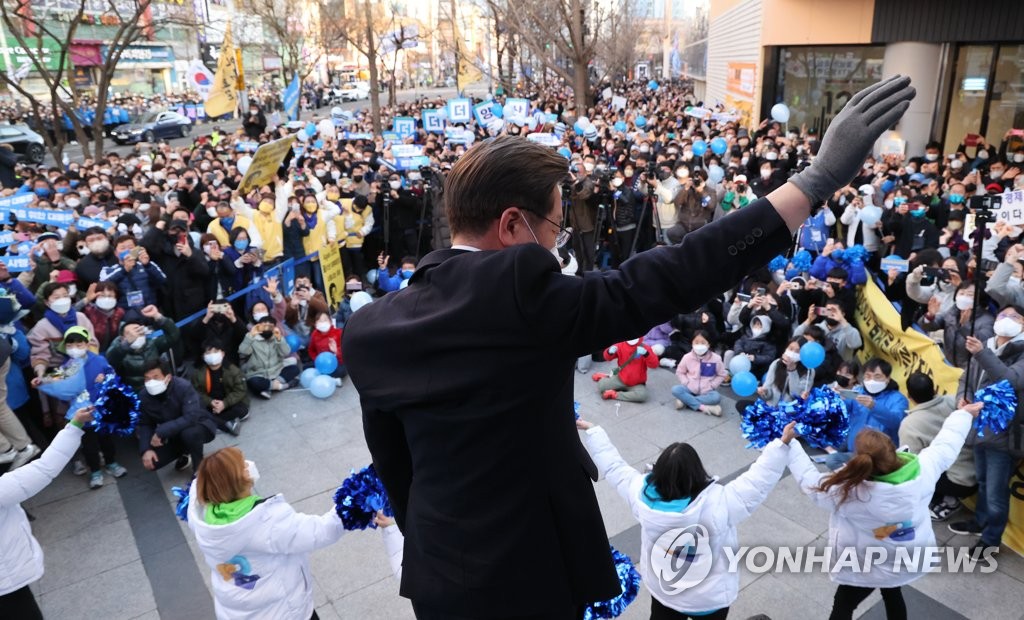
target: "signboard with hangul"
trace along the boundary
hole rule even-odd
[[[995,211],[995,221],[1002,221],[1015,226],[1024,225],[1024,190],[1018,190],[1014,191],[1008,191],[1001,194],[1001,205]]]
[[[562,142],[560,138],[552,133],[532,133],[527,136],[528,140],[545,146],[556,147],[560,146]]]
[[[456,98],[448,101],[448,118],[453,123],[469,123],[472,117],[471,106],[471,101],[467,98]]]
[[[424,128],[428,133],[444,133],[445,123],[439,110],[424,109],[421,115]]]
[[[909,271],[909,260],[904,259],[897,255],[893,255],[880,260],[880,272],[884,274],[889,272],[891,269],[895,269],[901,273],[905,273]]]
[[[395,133],[404,138],[404,137],[414,135],[416,131],[416,122],[414,118],[410,117],[395,117],[393,120],[393,129]]]
[[[478,124],[486,128],[490,122],[497,117],[494,111],[492,101],[485,101],[481,103],[473,106],[473,113]]]
[[[529,110],[529,103],[527,99],[523,98],[510,98],[506,100],[504,111],[506,118],[510,121],[514,122],[525,123]]]

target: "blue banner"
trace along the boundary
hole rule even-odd
[[[366,132],[344,132],[344,138],[348,140],[373,140],[373,134]]]
[[[0,210],[9,210],[15,207],[21,207],[32,203],[36,197],[34,193],[25,193],[23,194],[18,194],[6,197],[0,198]]]
[[[108,230],[116,224],[109,221],[109,220],[85,217],[84,216],[78,218],[74,223],[76,228],[81,231],[94,227],[99,227]]]
[[[60,228],[67,228],[74,224],[76,214],[72,211],[63,211],[47,209],[17,207],[9,208],[0,207],[0,213],[4,216],[2,219],[9,220],[12,214],[19,222],[29,222],[53,226]]]
[[[0,260],[6,265],[9,272],[13,273],[30,271],[32,268],[29,256],[16,256],[6,255],[4,256],[0,256]]]
[[[255,141],[240,141],[236,143],[236,152],[248,152],[252,153],[256,151],[259,147],[259,143]]]
[[[287,115],[288,119],[293,121],[298,118],[298,110],[300,94],[300,82],[297,74],[295,74],[292,81],[283,93],[283,101],[284,109]]]
[[[0,231],[0,248],[6,247],[16,243],[14,231],[8,230],[4,231]]]

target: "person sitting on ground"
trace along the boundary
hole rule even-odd
[[[151,360],[144,368],[144,391],[140,394],[141,406],[136,431],[143,466],[152,472],[174,462],[176,470],[183,471],[191,465],[194,474],[202,460],[204,444],[213,440],[217,429],[216,419],[201,405],[198,393],[187,380],[173,375],[167,363],[159,360]]]
[[[245,336],[239,348],[239,354],[242,360],[242,370],[245,376],[247,385],[252,392],[267,400],[271,398],[271,392],[284,390],[294,385],[300,370],[296,364],[285,364],[291,354],[290,347],[273,317],[266,316],[261,318]]]
[[[338,386],[342,386],[342,378],[346,376],[347,372],[343,363],[341,346],[342,330],[332,324],[329,314],[321,311],[315,318],[315,331],[311,334],[308,354],[314,362],[320,354],[329,353],[337,358],[337,367],[331,374],[335,379]]]
[[[724,357],[725,364],[730,367],[732,358],[737,355],[744,355],[750,360],[752,373],[758,377],[763,375],[772,361],[777,358],[778,354],[776,346],[771,339],[771,332],[773,321],[766,315],[758,315],[751,318],[749,330],[737,340],[732,351],[727,351]]]
[[[646,402],[648,395],[646,385],[648,369],[659,367],[658,356],[649,350],[640,338],[614,344],[603,352],[606,361],[614,360],[619,364],[610,374],[602,373],[594,373],[591,378],[598,383],[598,389],[603,399],[630,402]]]
[[[325,312],[329,310],[327,301],[322,292],[313,289],[310,278],[306,276],[296,276],[293,293],[290,298],[285,313],[285,323],[288,328],[302,339],[303,346],[307,345],[313,326],[315,316],[320,312]]]
[[[685,354],[676,368],[676,374],[680,383],[672,388],[672,394],[675,398],[675,408],[679,410],[685,408],[720,417],[723,409],[719,405],[722,397],[717,390],[728,374],[722,359],[712,348],[709,336],[704,331],[696,331],[693,336],[691,352]]]
[[[106,353],[107,360],[123,380],[140,394],[144,386],[144,373],[147,365],[167,354],[179,342],[180,334],[174,321],[162,315],[156,306],[145,306],[140,314],[134,311],[127,313],[121,327],[121,333],[110,345]]]
[[[900,447],[907,447],[911,453],[918,454],[932,443],[948,417],[956,408],[955,396],[951,395],[936,395],[934,383],[928,375],[916,371],[907,378],[907,390],[910,401],[913,405],[908,411],[899,428]],[[977,486],[973,447],[964,445],[954,463],[939,477],[929,508],[933,520],[944,521],[960,507],[962,499],[975,494]]]
[[[197,366],[192,377],[192,384],[199,395],[202,406],[213,415],[219,429],[235,436],[239,435],[240,423],[249,417],[249,397],[241,370],[226,357],[225,347],[219,341],[211,340],[204,344],[203,364]]]

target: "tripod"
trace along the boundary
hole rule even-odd
[[[984,280],[982,264],[983,246],[986,236],[988,224],[994,221],[994,212],[1001,204],[1001,195],[975,197],[971,199],[971,210],[975,217],[975,233],[977,237],[973,250],[975,260],[974,283],[974,297],[969,336],[974,338],[977,314],[982,292]],[[965,398],[971,396],[968,392],[971,378],[970,373],[974,355],[969,355],[965,371]]]
[[[422,257],[422,241],[426,220],[426,216],[429,194],[432,188],[431,182],[433,170],[430,168],[421,168],[421,174],[423,182],[423,190],[418,228],[416,251],[415,254],[418,259]]]

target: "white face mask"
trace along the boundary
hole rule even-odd
[[[76,208],[81,205],[81,201],[76,198],[70,198],[65,201],[65,204],[70,208]]]
[[[620,187],[623,183],[623,179],[621,178],[613,178],[611,182],[612,186],[615,187]]]
[[[955,159],[950,161],[950,168],[954,170],[958,170],[962,168],[963,167],[963,163],[960,159]]]
[[[709,349],[709,345],[693,345],[692,349],[695,354],[699,357],[705,355]]]
[[[80,359],[85,357],[87,353],[87,348],[75,348],[66,348],[66,352],[68,356],[74,359]]]
[[[754,338],[758,337],[763,333],[763,329],[758,327],[752,327],[751,329],[751,333]]]
[[[1015,153],[1013,156],[1013,162],[1016,163],[1020,163],[1024,162],[1024,153]]]
[[[259,472],[254,462],[250,460],[245,460],[247,474],[251,481],[255,484],[259,480],[260,476]]]
[[[268,316],[268,313],[264,312],[255,312],[254,311],[253,316],[254,323],[258,323],[259,322],[264,318]]]
[[[68,292],[69,296],[74,297],[77,293],[77,286],[75,285],[69,285],[68,288]]]
[[[327,333],[331,327],[331,323],[328,321],[318,321],[316,324],[316,328],[319,332],[323,333]]]
[[[639,342],[639,338],[635,339],[627,340],[627,344],[634,346]]]
[[[884,200],[884,204],[885,208],[892,208],[894,204],[894,199],[889,198]]]
[[[204,362],[209,366],[213,367],[218,366],[222,363],[224,356],[223,352],[213,352],[204,354]]]
[[[932,153],[926,153],[925,155],[925,159],[930,162],[933,162],[938,160],[939,156],[938,154]]]
[[[773,172],[769,169],[770,170],[762,170],[760,174],[761,174],[762,179],[766,180],[770,178],[772,173]]]
[[[1006,317],[997,320],[992,328],[997,336],[1007,338],[1013,338],[1020,334],[1022,330],[1021,324],[1012,318]]]
[[[214,218],[218,217],[217,216],[217,211],[215,207],[207,207],[206,211],[209,217]]]
[[[769,161],[774,161],[778,159],[778,153],[774,151],[770,151],[765,154],[765,159]]]
[[[389,184],[390,188],[394,190],[397,190],[401,188],[401,181],[390,181]]]
[[[990,175],[991,179],[996,180],[1000,179],[1003,175],[1003,171],[1001,170],[991,170]]]
[[[165,392],[167,388],[167,383],[162,380],[150,379],[152,380],[146,380],[144,384],[145,388],[150,395],[157,396]]]
[[[128,190],[118,190],[114,192],[114,194],[115,198],[120,199],[124,199],[128,197],[130,193]]]
[[[95,301],[95,305],[102,310],[107,311],[111,310],[116,307],[117,302],[116,298],[110,297],[97,297]]]
[[[49,307],[58,314],[62,315],[68,312],[71,308],[72,302],[70,297],[58,299],[50,303]]]
[[[800,356],[799,352],[795,352],[790,350],[786,350],[783,354],[783,358],[787,361],[794,363],[800,361]]]
[[[888,381],[876,380],[865,380],[863,383],[865,391],[866,391],[870,394],[877,394],[883,391],[888,385]]]
[[[130,343],[130,347],[134,350],[138,350],[144,347],[146,342],[145,336],[140,336],[135,340]]]
[[[741,165],[745,166],[748,164],[749,158],[747,157],[742,157],[740,161],[741,161]]]
[[[593,171],[595,166],[594,164],[589,162],[585,162],[583,165],[584,169],[588,172],[592,172]]]
[[[973,305],[973,297],[966,295],[961,295],[956,297],[955,302],[956,307],[960,310],[966,310],[970,309]]]

